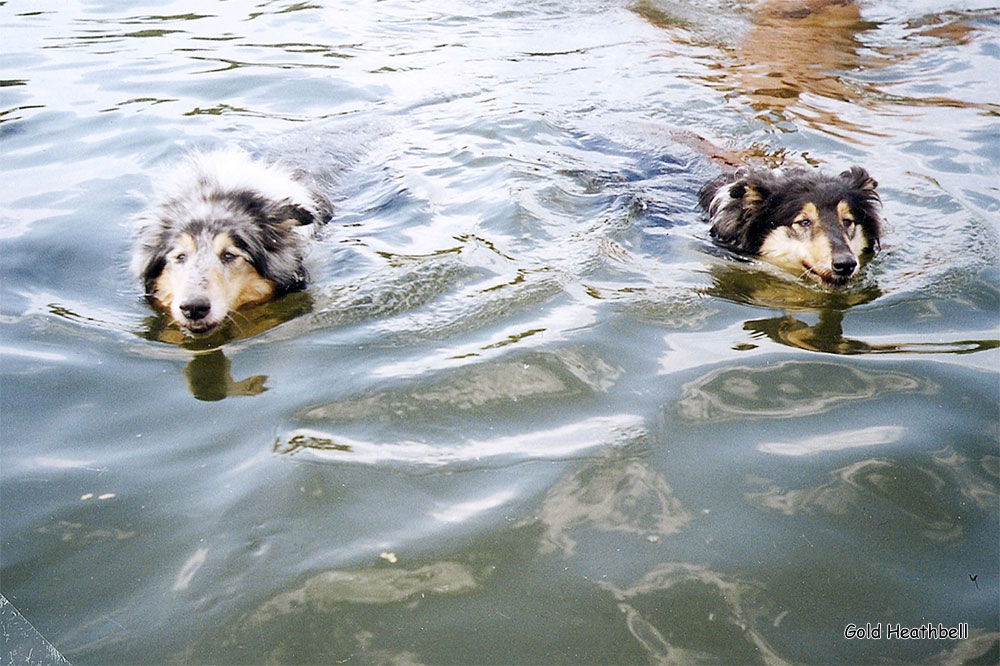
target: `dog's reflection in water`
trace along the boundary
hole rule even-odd
[[[841,354],[854,354],[874,351],[877,346],[843,336],[843,315],[853,307],[869,303],[880,297],[881,291],[873,283],[850,290],[835,290],[817,289],[799,281],[781,278],[771,271],[759,269],[747,261],[738,261],[732,264],[712,266],[709,271],[713,284],[703,292],[731,302],[767,308],[778,308],[785,311],[783,316],[746,321],[742,327],[756,338],[766,337],[777,343],[805,350]],[[810,324],[797,317],[806,317],[806,313],[814,313],[818,321],[814,324]]]
[[[788,315],[781,317],[748,321],[744,323],[744,330],[751,331],[754,337],[766,337],[777,343],[805,350],[843,355],[900,353],[917,354],[939,354],[943,353],[964,354],[1000,348],[1000,339],[972,339],[936,342],[869,343],[859,339],[844,337],[842,325],[845,313],[839,310],[821,310],[816,324],[811,325]]]
[[[268,303],[246,309],[209,336],[195,337],[189,335],[164,314],[159,314],[148,319],[141,335],[148,340],[169,344],[189,351],[192,355],[182,370],[190,392],[197,400],[216,401],[229,397],[258,395],[267,390],[265,375],[256,375],[240,380],[234,380],[231,375],[231,362],[224,352],[224,345],[263,333],[277,326],[312,312],[314,308],[313,298],[306,292],[299,292]]]
[[[844,318],[853,308],[871,303],[883,295],[876,284],[867,280],[849,290],[828,290],[814,288],[797,281],[780,279],[771,271],[758,269],[749,261],[738,261],[728,265],[715,265],[708,270],[713,284],[701,293],[736,303],[785,311],[781,316],[744,321],[743,328],[755,339],[768,339],[781,345],[809,351],[842,355],[915,353],[919,354],[942,353],[964,354],[1000,348],[1000,341],[994,338],[939,341],[868,342],[844,335]],[[745,344],[739,348],[752,349],[757,344]],[[807,322],[815,318],[815,323]]]
[[[766,337],[777,343],[805,350],[839,354],[849,354],[868,353],[876,350],[877,345],[871,345],[859,340],[844,337],[842,324],[844,313],[836,310],[821,310],[819,314],[818,322],[812,325],[788,315],[780,317],[748,321],[744,323],[744,330],[750,331],[756,336]]]
[[[209,352],[196,354],[185,366],[182,372],[187,382],[189,391],[196,399],[204,401],[217,401],[229,397],[257,395],[267,390],[265,385],[266,375],[256,375],[237,381],[231,377],[231,362],[220,348]]]

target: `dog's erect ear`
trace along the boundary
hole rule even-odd
[[[852,166],[851,168],[842,172],[838,177],[853,189],[868,191],[874,191],[878,184],[876,180],[870,176],[866,170],[859,166]]]

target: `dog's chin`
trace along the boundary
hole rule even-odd
[[[186,334],[195,338],[201,338],[209,336],[220,328],[222,322],[185,321],[179,321],[180,328]]]
[[[825,278],[822,283],[825,286],[832,289],[841,289],[846,287],[850,282],[852,276],[832,276],[829,278]]]

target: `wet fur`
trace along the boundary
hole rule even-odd
[[[843,286],[855,275],[863,259],[878,249],[880,236],[879,197],[876,191],[877,183],[863,168],[855,166],[835,176],[799,169],[783,172],[743,169],[723,174],[705,185],[700,192],[699,201],[712,223],[711,234],[716,243],[742,253],[757,256],[828,286]]]
[[[325,223],[331,214],[330,205],[306,176],[276,163],[257,161],[238,149],[193,154],[165,177],[146,210],[134,218],[135,240],[131,264],[133,272],[141,281],[148,301],[168,312],[185,333],[204,335],[218,328],[240,307],[269,300],[278,295],[304,288],[308,278],[304,263],[305,241],[295,228],[305,225]]]

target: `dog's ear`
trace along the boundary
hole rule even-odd
[[[839,177],[849,188],[865,191],[874,191],[877,187],[878,183],[875,179],[871,177],[865,169],[859,166],[852,166],[851,168],[842,172]]]
[[[744,209],[749,209],[755,207],[770,196],[770,190],[756,179],[749,176],[745,176],[740,178],[731,185],[730,184],[729,193],[731,198],[742,202]]]
[[[142,270],[141,277],[145,292],[146,299],[152,298],[155,290],[155,282],[163,272],[166,264],[166,255],[163,253],[157,253],[149,258]]]
[[[142,283],[147,298],[152,296],[156,279],[162,274],[166,263],[168,240],[160,229],[159,218],[149,213],[144,213],[133,218],[133,225],[136,233],[130,264],[131,271]]]
[[[267,217],[284,225],[291,226],[299,226],[322,222],[317,211],[301,204],[285,199],[271,206],[267,212]]]
[[[724,186],[729,199],[713,198],[713,205],[709,211],[712,223],[710,233],[717,242],[741,250],[749,250],[748,246],[750,229],[758,217],[761,204],[768,195],[768,189],[751,173],[741,171],[736,174],[736,180]]]
[[[856,193],[854,196],[856,211],[862,213],[863,217],[858,220],[870,241],[871,249],[876,252],[880,249],[881,221],[877,209],[881,202],[880,196],[876,190],[877,181],[869,175],[865,169],[859,166],[854,166],[838,175],[845,185]]]

